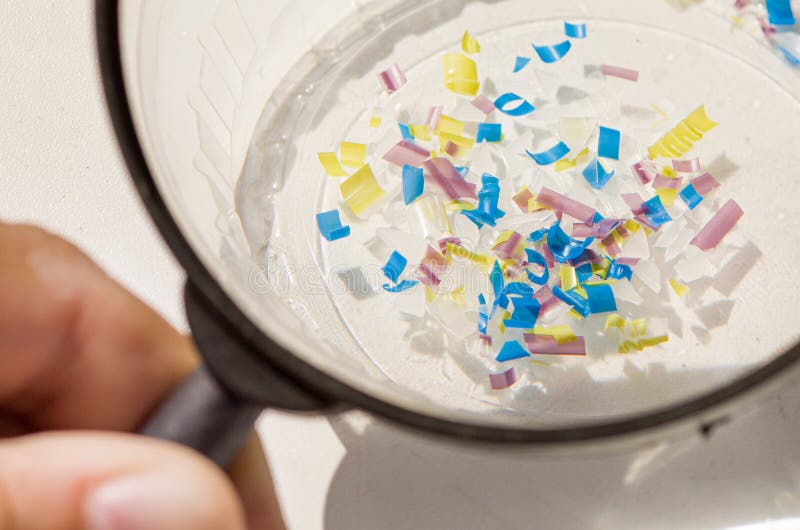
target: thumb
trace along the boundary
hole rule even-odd
[[[49,432],[0,441],[0,528],[19,529],[46,528],[55,530],[81,528],[92,530],[244,529],[243,510],[228,479],[212,463],[190,450],[168,443],[132,435],[83,432]]]

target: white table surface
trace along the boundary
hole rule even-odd
[[[431,442],[354,413],[332,425],[326,419],[267,412],[259,425],[272,464],[283,508],[291,529],[379,529],[658,528],[800,528],[800,388],[786,390],[768,407],[719,430],[709,441],[675,445],[646,452],[569,460],[510,456],[499,451],[480,451]],[[38,223],[78,243],[110,273],[182,329],[186,328],[180,293],[183,276],[137,200],[116,147],[104,109],[94,57],[91,7],[88,1],[3,0],[0,7],[0,218]]]

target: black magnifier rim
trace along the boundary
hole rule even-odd
[[[648,429],[666,426],[710,410],[744,393],[754,391],[800,361],[800,342],[767,364],[715,390],[694,399],[629,418],[608,422],[568,428],[545,430],[483,426],[443,419],[402,408],[369,395],[338,380],[305,362],[273,341],[245,316],[214,279],[179,230],[164,201],[151,174],[131,116],[123,74],[119,33],[119,0],[95,0],[95,16],[98,57],[105,95],[113,127],[122,153],[136,188],[159,231],[195,286],[241,336],[255,346],[268,362],[310,390],[406,425],[434,433],[479,441],[508,443],[547,444],[595,440],[642,432]]]

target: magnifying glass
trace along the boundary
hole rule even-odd
[[[791,8],[786,2],[632,2],[456,1],[283,2],[97,0],[98,54],[112,123],[135,185],[159,230],[187,273],[186,306],[192,334],[205,363],[144,427],[144,432],[191,445],[224,465],[265,406],[315,413],[356,407],[413,428],[458,440],[547,447],[642,442],[694,431],[706,434],[792,378],[800,355],[794,274],[800,252],[792,240],[800,219],[795,199],[800,85],[796,65],[800,50]]]

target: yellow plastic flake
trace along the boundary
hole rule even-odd
[[[550,327],[535,327],[533,330],[533,334],[538,335],[549,336],[553,338],[558,345],[569,343],[575,341],[577,338],[570,326],[566,324],[562,324],[562,325]]]
[[[466,210],[470,210],[475,208],[475,206],[467,201],[458,199],[447,202],[447,210],[450,212],[458,212]]]
[[[492,247],[496,247],[496,246],[506,242],[507,241],[511,238],[515,231],[511,230],[505,230],[499,235],[492,245]]]
[[[462,285],[457,289],[449,293],[451,300],[461,307],[466,307],[465,286]]]
[[[374,116],[370,118],[369,125],[371,128],[379,128],[382,122],[381,117],[377,116]]]
[[[641,227],[641,225],[636,221],[632,219],[630,219],[626,221],[624,225],[626,230],[630,231],[628,232],[634,233],[638,232]]]
[[[318,152],[318,158],[321,164],[329,176],[335,177],[348,176],[348,173],[342,167],[336,154],[332,152]]]
[[[592,279],[584,282],[583,285],[589,286],[608,285],[613,285],[618,281],[615,279]]]
[[[682,298],[689,291],[689,287],[681,283],[674,278],[669,280],[669,283],[673,290],[678,296]]]
[[[460,136],[464,129],[465,123],[449,116],[445,115],[441,115],[434,132],[435,134],[440,135],[443,133],[455,136]]]
[[[568,291],[578,286],[578,282],[576,272],[574,268],[568,265],[561,265],[559,269],[559,275],[561,282],[561,288],[566,291]]]
[[[366,163],[366,145],[357,143],[347,142],[342,142],[340,146],[340,152],[339,152],[341,163],[346,166],[360,168]]]
[[[543,205],[536,200],[536,196],[535,195],[528,200],[527,208],[529,213],[531,213],[547,209],[547,207]]]
[[[462,37],[461,47],[463,51],[469,54],[475,54],[480,53],[480,45],[478,41],[467,31],[465,31]]]
[[[656,188],[656,193],[662,202],[666,206],[671,206],[675,201],[677,197],[679,190],[671,188]]]
[[[434,297],[434,293],[432,289],[426,285],[425,289],[426,297],[426,302],[429,303],[433,301]]]
[[[647,150],[651,159],[659,157],[676,159],[685,155],[693,146],[696,142],[703,138],[704,134],[715,128],[718,124],[710,119],[707,115],[704,106],[700,106],[674,128],[669,131]]]
[[[606,332],[612,328],[617,328],[618,330],[622,330],[626,324],[626,319],[615,313],[607,316],[604,328],[604,332]]]
[[[637,319],[629,321],[629,326],[631,333],[633,337],[640,337],[645,335],[646,331],[646,319]]]
[[[452,261],[452,256],[456,256],[470,261],[482,267],[487,271],[490,270],[494,262],[494,258],[490,256],[473,252],[452,243],[446,243],[446,256],[448,263]]]
[[[677,177],[677,174],[674,169],[668,166],[663,166],[660,171],[661,174],[665,176],[673,179]]]
[[[511,314],[508,310],[504,310],[501,315],[501,317],[498,326],[502,334],[505,334],[506,328],[504,322],[509,319],[511,318]]]
[[[410,125],[409,128],[411,135],[416,139],[424,141],[430,141],[432,137],[431,131],[428,125],[422,124],[424,125]]]
[[[476,96],[480,85],[478,79],[476,63],[471,59],[460,53],[446,53],[443,58],[444,84],[447,89],[457,94],[469,96]]]
[[[574,309],[570,309],[568,313],[568,315],[577,320],[582,320],[583,316]]]
[[[567,158],[563,158],[555,163],[554,168],[556,172],[564,171],[575,167],[580,159],[585,156],[589,154],[589,148],[585,148],[572,159]]]
[[[341,195],[348,206],[356,215],[361,215],[367,208],[378,200],[385,194],[384,190],[380,188],[369,165],[366,164],[347,179],[341,183],[340,188]]]
[[[452,142],[460,148],[465,149],[471,149],[475,143],[474,139],[452,134],[441,132],[439,136],[440,136],[440,144],[443,148],[448,142]]]

